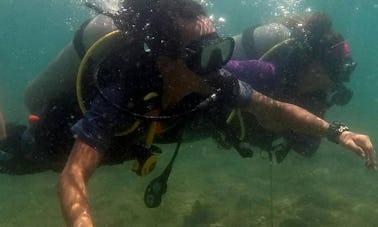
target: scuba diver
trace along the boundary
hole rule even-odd
[[[239,79],[252,85],[255,90],[277,100],[294,104],[299,106],[322,118],[330,107],[337,105],[344,106],[352,99],[353,92],[345,86],[356,66],[351,54],[349,46],[341,34],[333,31],[330,16],[320,12],[314,12],[299,16],[285,17],[278,22],[246,28],[242,34],[234,36],[235,48],[232,60],[224,67]],[[281,162],[291,149],[305,156],[310,156],[314,154],[320,145],[320,138],[314,137],[293,132],[283,134],[277,134],[260,126],[254,117],[250,115],[244,116],[246,126],[249,130],[246,137],[249,143],[268,151],[275,151]],[[271,62],[273,66],[268,74],[251,72],[246,69],[246,65],[254,64],[261,65],[262,60]]]
[[[346,147],[365,159],[367,168],[375,169],[376,164],[374,148],[368,136],[351,132],[345,125],[337,123],[329,123],[297,106],[271,99],[252,89],[250,85],[235,78],[222,68],[231,57],[234,47],[233,38],[219,37],[212,22],[201,5],[193,0],[136,0],[123,2],[123,9],[117,15],[107,15],[112,19],[105,23],[94,24],[92,20],[82,29],[83,33],[76,36],[73,43],[69,44],[41,75],[30,84],[26,92],[26,104],[30,110],[29,127],[7,125],[7,138],[0,143],[2,152],[0,159],[1,172],[10,169],[9,173],[24,174],[52,169],[60,171],[63,167],[59,180],[59,196],[63,215],[68,226],[93,226],[88,204],[86,184],[97,168],[104,164],[116,164],[133,159],[137,161],[134,171],[141,176],[146,174],[154,168],[154,153],[159,150],[154,145],[154,141],[171,142],[177,143],[173,161],[184,137],[184,130],[196,130],[204,138],[210,136],[213,126],[218,131],[227,130],[227,117],[229,113],[243,111],[253,114],[264,127],[277,131],[296,131],[319,137],[326,137],[330,140]],[[154,187],[147,187],[145,201],[153,207],[160,202],[154,196],[155,190],[166,191],[166,184],[160,184],[161,180],[168,177],[164,172],[160,179],[152,181]],[[77,38],[82,36],[84,55],[80,62],[80,47],[74,45]],[[243,156],[249,155],[247,150],[235,143],[235,149]],[[109,28],[90,31],[91,26],[105,26]],[[171,161],[167,168],[168,173],[172,166]],[[88,34],[96,38],[85,36]],[[96,19],[106,18],[102,16]],[[168,139],[164,135],[169,134]]]

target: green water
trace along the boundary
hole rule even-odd
[[[164,196],[161,208],[147,209],[143,203],[143,193],[147,183],[161,172],[173,152],[174,146],[165,146],[157,168],[152,175],[145,178],[136,177],[130,170],[131,164],[100,168],[91,180],[88,187],[92,212],[96,226],[168,226],[190,227],[225,226],[229,227],[270,226],[372,226],[378,226],[378,186],[377,173],[365,170],[362,161],[349,151],[325,141],[315,156],[311,158],[305,158],[292,153],[282,164],[270,166],[268,161],[257,154],[251,159],[242,159],[235,152],[219,149],[209,140],[184,145],[176,163],[169,182],[168,193]],[[227,21],[220,25],[220,30],[229,36],[238,33],[246,26],[265,22],[274,15],[286,12],[302,12],[307,9],[326,11],[333,17],[335,29],[343,34],[350,43],[354,57],[359,62],[350,85],[355,92],[354,100],[345,107],[334,107],[325,117],[330,120],[341,120],[348,123],[352,129],[369,135],[378,147],[378,116],[378,95],[376,91],[378,84],[378,57],[378,2],[373,0],[354,1],[350,0],[283,1],[261,0],[214,0],[207,1],[210,14],[217,18],[222,17]],[[89,11],[73,0],[0,0],[0,106],[7,120],[25,122],[27,113],[23,105],[23,88],[72,38],[73,34],[82,21],[90,16]],[[14,176],[0,175],[0,226],[64,226],[56,194],[57,173],[51,172],[25,176]]]

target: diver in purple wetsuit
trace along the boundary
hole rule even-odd
[[[233,60],[229,61],[225,68],[239,79],[252,85],[254,89],[278,100],[296,104],[306,109],[320,117],[324,117],[325,112],[334,105],[346,105],[352,97],[353,92],[344,85],[349,82],[350,76],[357,64],[352,59],[348,44],[341,35],[333,31],[331,20],[328,16],[322,13],[317,12],[299,17],[286,18],[278,23],[274,23],[248,28],[241,34],[234,37],[236,43],[233,55]],[[253,136],[248,136],[251,144],[257,145],[266,150],[274,150],[273,142],[281,137],[285,138],[285,142],[279,145],[287,152],[290,148],[303,155],[311,155],[318,149],[321,139],[292,132],[278,134],[263,128],[257,122],[252,120],[254,116],[246,116],[250,124],[245,126]],[[262,59],[270,62],[274,65],[267,64],[260,60],[250,60],[253,59]]]

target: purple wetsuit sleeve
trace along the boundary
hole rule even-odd
[[[253,86],[253,88],[257,90],[260,85],[264,84],[264,86],[269,85],[273,85],[277,80],[277,78],[274,65],[268,62],[260,60],[241,60],[243,61],[230,60],[224,68],[230,72],[234,76],[240,80],[245,82]]]

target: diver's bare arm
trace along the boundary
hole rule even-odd
[[[2,112],[0,110],[0,141],[6,139],[7,135],[6,133],[5,122]]]
[[[61,174],[59,181],[59,197],[62,210],[67,226],[80,226],[82,227],[93,226],[92,220],[89,212],[89,208],[87,196],[86,183],[100,163],[101,155],[93,148],[77,138],[64,169]]]
[[[323,136],[329,126],[327,122],[314,115],[302,108],[292,104],[280,102],[263,95],[260,93],[255,91],[252,95],[251,106],[248,111],[255,115],[261,125],[270,130],[278,132],[289,129],[311,135],[316,136]]]
[[[313,136],[324,136],[330,124],[302,108],[294,105],[277,101],[267,97],[255,91],[252,96],[251,105],[248,109],[249,112],[253,113],[262,125],[268,129],[278,132],[289,129]],[[365,159],[365,163],[368,168],[376,169],[376,158],[375,151],[370,139],[367,135],[360,134],[348,131],[345,131],[340,134],[338,143],[351,150]]]

